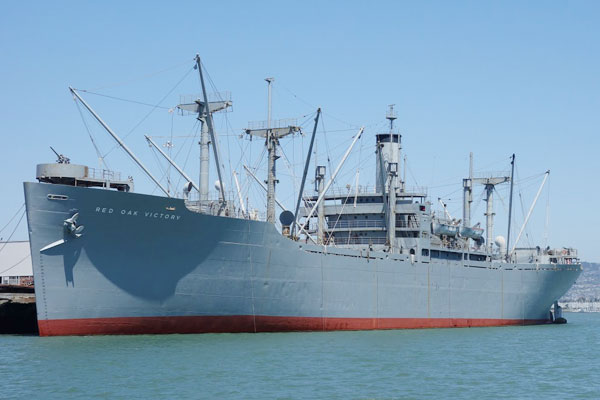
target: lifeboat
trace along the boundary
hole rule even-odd
[[[478,226],[479,224],[476,225],[472,227],[470,227],[464,226],[460,228],[460,236],[466,238],[470,238],[476,240],[483,238],[483,232],[484,230]]]
[[[456,236],[459,232],[459,227],[460,226],[447,223],[439,222],[433,222],[432,224],[433,232],[434,234],[439,235],[452,236]]]

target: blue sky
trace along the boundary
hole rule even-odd
[[[236,139],[249,121],[266,119],[266,76],[274,76],[273,118],[295,117],[310,132],[310,116],[318,105],[324,109],[323,124],[319,129],[319,156],[323,161],[328,152],[333,169],[358,127],[365,124],[367,130],[337,182],[341,186],[353,182],[358,168],[362,185],[372,184],[374,134],[384,129],[387,104],[395,104],[409,166],[408,184],[429,185],[432,203],[443,196],[453,214],[461,216],[461,180],[468,172],[468,153],[474,151],[476,170],[507,170],[509,155],[516,153],[519,179],[515,225],[519,227],[536,191],[543,171],[551,169],[548,188],[544,191],[528,230],[532,244],[544,241],[545,215],[549,209],[548,245],[578,247],[584,260],[600,262],[600,251],[596,244],[599,159],[600,58],[600,3],[592,1],[470,2],[196,2],[75,2],[3,3],[0,19],[1,82],[0,113],[2,199],[0,205],[0,228],[23,204],[22,182],[34,180],[36,163],[53,161],[50,144],[70,157],[73,162],[98,167],[96,154],[68,90],[69,85],[103,94],[155,104],[183,77],[182,82],[161,105],[169,108],[177,104],[180,94],[199,93],[197,75],[188,72],[194,55],[199,51],[216,89],[232,91],[234,112],[215,117],[226,166],[239,170],[241,163],[257,164],[261,143]],[[88,100],[158,176],[162,170],[143,140],[144,133],[157,137],[193,135],[193,117],[173,117],[161,107],[129,134],[150,108],[83,93]],[[106,157],[111,168],[136,178],[136,191],[152,192],[153,186],[119,150]],[[194,145],[185,163],[191,137],[175,141],[178,159],[194,177],[197,172],[197,149]],[[281,144],[293,167],[300,172],[302,152],[308,141],[299,137]],[[292,174],[280,160],[281,184],[278,196],[289,205],[294,201]],[[108,137],[92,123],[91,130],[104,152],[113,147]],[[499,234],[505,231],[503,203],[496,203]],[[481,187],[475,194],[474,212],[482,214]],[[252,188],[253,204],[261,209],[260,192]],[[12,239],[26,239],[27,233],[22,225]],[[506,205],[508,188],[497,188]],[[11,229],[0,232],[6,239]],[[484,222],[482,215],[472,219]]]

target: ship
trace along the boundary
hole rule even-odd
[[[209,196],[208,172],[211,147],[214,158],[219,157],[211,114],[232,104],[229,100],[210,101],[206,93],[200,57],[194,58],[202,86],[202,96],[177,108],[196,114],[202,125],[200,145],[200,175],[198,185],[163,151],[162,155],[187,181],[183,196],[173,197],[74,88],[71,93],[163,191],[163,196],[135,193],[132,179],[122,179],[119,174],[72,163],[60,154],[57,162],[37,165],[36,182],[23,183],[34,276],[38,326],[40,336],[85,335],[358,330],[467,327],[544,324],[563,320],[557,301],[572,285],[583,270],[575,248],[526,248],[510,247],[510,227],[508,238],[493,237],[493,195],[496,184],[511,183],[511,200],[513,176],[473,176],[472,161],[469,176],[463,180],[463,219],[437,216],[424,188],[409,188],[400,173],[402,144],[401,136],[394,128],[395,112],[392,106],[388,111],[389,131],[375,135],[373,144],[376,152],[376,187],[336,190],[331,184],[364,129],[359,129],[336,169],[327,177],[326,165],[317,165],[314,172],[315,191],[305,192],[314,138],[320,113],[318,109],[295,209],[288,210],[276,200],[276,164],[279,141],[300,131],[298,126],[272,123],[270,114],[265,125],[249,127],[244,134],[265,141],[268,155],[266,186],[256,178],[267,194],[267,210],[264,218],[225,195],[221,163],[215,160],[218,175],[216,199]],[[470,222],[473,186],[482,184],[487,194],[486,230]],[[278,204],[284,211],[279,214],[280,228],[276,225]],[[269,104],[272,79],[268,77]],[[189,194],[198,191],[197,200]]]

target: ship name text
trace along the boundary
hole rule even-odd
[[[96,213],[107,214],[118,214],[126,216],[130,216],[135,217],[142,216],[146,218],[158,219],[167,220],[178,220],[182,217],[179,215],[161,212],[149,211],[144,211],[142,212],[138,210],[124,209],[116,210],[112,208],[106,207],[96,207],[95,210]]]

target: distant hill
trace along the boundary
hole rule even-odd
[[[561,302],[600,302],[600,264],[594,263],[582,262],[583,270],[584,270],[571,289],[561,298]]]

